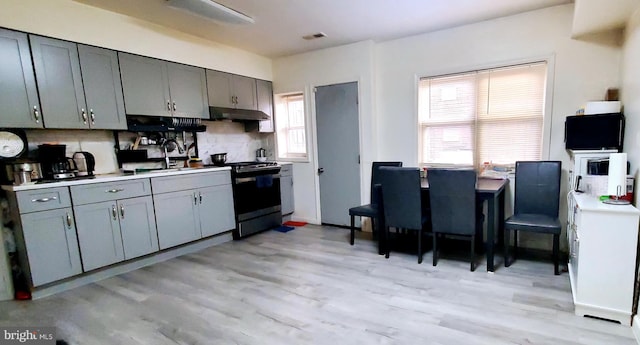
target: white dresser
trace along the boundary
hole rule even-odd
[[[638,228],[640,211],[631,205],[609,205],[601,203],[596,197],[571,192],[567,198],[570,206],[567,233],[569,240],[569,272],[576,315],[584,316],[588,315],[618,321],[624,325],[630,325],[632,313]]]

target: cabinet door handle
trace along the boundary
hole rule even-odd
[[[87,119],[87,114],[84,108],[82,109],[81,110],[83,122],[85,124],[87,124],[88,118]]]
[[[91,123],[93,125],[95,125],[95,115],[92,109],[90,109],[90,113]]]
[[[113,220],[116,220],[117,219],[117,215],[116,206],[114,205],[112,205],[112,212]]]
[[[70,214],[67,211],[66,215],[67,225],[70,230],[72,226],[72,222]]]
[[[54,197],[48,197],[36,199],[33,199],[30,201],[35,202],[47,202],[55,200],[57,200],[57,197],[53,196]]]
[[[33,112],[36,124],[37,123],[41,122],[40,121],[40,116],[39,112],[36,105],[35,107],[34,105],[33,110]]]
[[[111,190],[107,190],[104,192],[111,193],[116,193],[124,191],[124,189],[109,189]]]
[[[170,100],[167,100],[167,110],[170,111],[171,111],[171,104]]]
[[[199,199],[199,203],[202,204],[203,197],[202,196],[201,192],[198,192]]]
[[[175,101],[171,104],[173,104],[173,111],[175,112],[177,108],[176,106],[176,102]]]
[[[120,205],[120,214],[122,219],[124,219],[125,214],[124,210],[124,206],[122,205]]]
[[[194,205],[197,205],[198,199],[196,194],[194,191]]]

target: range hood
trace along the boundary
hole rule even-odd
[[[261,111],[255,110],[242,109],[219,107],[209,106],[210,116],[210,120],[228,120],[241,122],[269,120],[270,118],[268,115]]]

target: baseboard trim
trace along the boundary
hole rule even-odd
[[[166,250],[124,263],[119,264],[99,270],[73,277],[61,282],[54,283],[53,285],[37,288],[32,291],[32,299],[35,300],[95,282],[145,267],[184,255],[189,254],[217,245],[234,240],[230,231],[222,234],[178,247]]]
[[[640,317],[637,315],[636,314],[633,318],[632,325],[632,331],[634,335],[636,342],[640,345]]]

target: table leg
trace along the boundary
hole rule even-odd
[[[496,197],[494,197],[487,200],[488,204],[488,209],[487,232],[487,247],[486,251],[487,267],[487,271],[492,272],[494,271],[494,247],[496,224],[496,205],[498,201]]]
[[[505,190],[502,190],[498,196],[499,201],[498,206],[498,216],[497,220],[498,222],[497,226],[498,230],[498,246],[503,248],[504,244],[504,231],[505,209]]]

